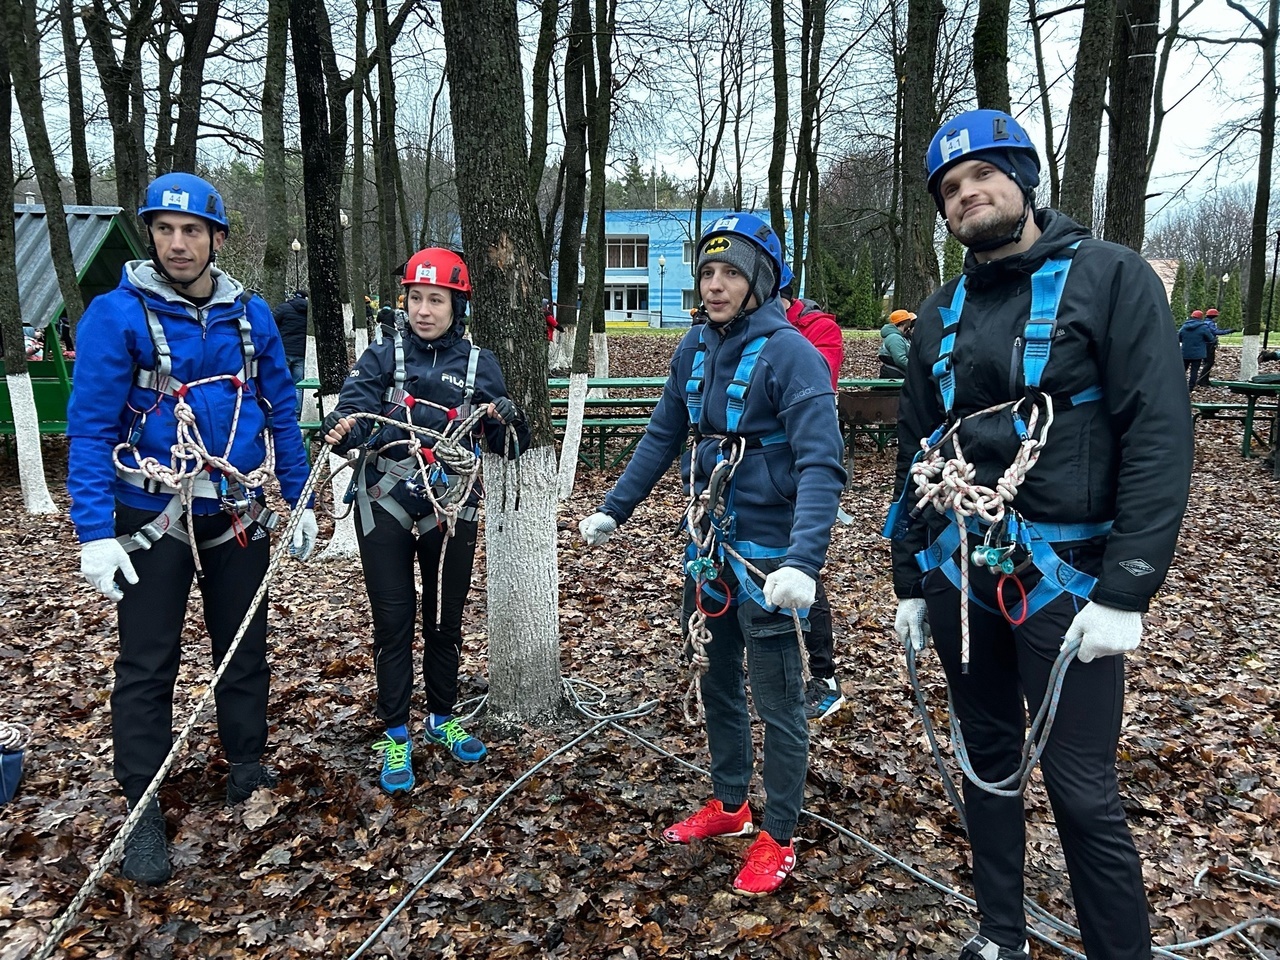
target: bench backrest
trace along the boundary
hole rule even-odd
[[[841,391],[838,395],[837,403],[840,422],[853,425],[897,422],[899,395],[895,392],[883,391]]]
[[[39,422],[64,422],[67,418],[68,395],[63,383],[58,379],[32,378],[31,382]],[[0,377],[0,424],[13,424],[14,419],[7,378]]]

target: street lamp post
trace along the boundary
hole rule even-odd
[[[665,290],[665,273],[666,259],[664,255],[660,255],[658,261],[660,276],[660,292],[658,304],[658,310],[659,328],[663,327],[663,302]]]
[[[1216,306],[1218,311],[1221,313],[1223,296],[1223,291],[1229,280],[1229,273],[1224,272],[1221,277],[1220,283],[1217,294],[1217,302]]]
[[[291,248],[294,256],[295,274],[294,292],[297,291],[300,285],[300,277],[299,256],[302,246],[296,235],[291,244]]]

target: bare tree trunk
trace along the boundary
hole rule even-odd
[[[3,24],[15,97],[21,114],[27,142],[44,203],[52,260],[73,338],[76,327],[84,308],[72,252],[56,162],[44,119],[44,104],[39,84],[40,70],[38,57],[39,43],[35,17],[35,0],[5,3]]]
[[[161,16],[156,25],[158,34],[152,46],[157,58],[157,80],[156,84],[157,100],[155,116],[156,130],[152,151],[155,168],[159,174],[175,170],[173,159],[173,78],[178,69],[179,61],[169,54],[175,30],[172,18],[162,4]]]
[[[904,164],[901,274],[897,288],[897,299],[900,306],[914,310],[940,283],[939,271],[933,240],[937,211],[924,178],[911,173],[910,158],[924,157],[938,121],[932,81],[936,66],[939,26],[946,9],[941,0],[909,0],[905,62],[911,65],[903,90],[903,125],[902,148]]]
[[[262,93],[262,110],[264,203],[266,214],[266,235],[263,259],[264,279],[262,294],[273,307],[285,300],[285,293],[289,237],[285,172],[286,159],[283,110],[286,76],[289,14],[288,0],[267,0],[267,50]]]
[[[351,283],[356,310],[362,309],[363,297],[368,294],[365,265],[364,233],[365,219],[365,157],[366,151],[363,91],[367,76],[368,64],[365,34],[368,5],[367,0],[356,0],[356,48],[355,67],[352,80],[352,132],[353,136],[351,214],[352,230],[351,253]]]
[[[771,226],[780,238],[786,237],[786,220],[782,187],[788,139],[789,114],[788,103],[788,84],[789,74],[787,59],[784,0],[770,0],[770,20],[774,99],[773,138],[768,175],[768,197]]]
[[[1244,339],[1241,362],[1241,378],[1248,379],[1257,373],[1258,336],[1261,330],[1263,297],[1265,284],[1268,230],[1276,120],[1277,79],[1276,74],[1277,37],[1280,32],[1280,0],[1268,0],[1266,24],[1241,6],[1238,0],[1228,0],[1228,5],[1247,18],[1258,32],[1262,50],[1263,72],[1262,106],[1259,121],[1259,157],[1255,201],[1251,231],[1251,246],[1249,264],[1249,283],[1244,306]]]
[[[126,211],[137,210],[144,186],[147,181],[147,169],[142,141],[144,121],[141,81],[141,47],[151,31],[155,0],[141,0],[124,29],[125,36],[120,59],[116,59],[115,46],[103,0],[92,0],[92,7],[81,7],[81,14],[106,103],[113,140],[117,204]]]
[[[1115,12],[1115,0],[1086,0],[1077,54],[1068,119],[1069,132],[1059,208],[1085,227],[1092,227],[1095,183],[1103,113]]]
[[[475,340],[495,348],[512,398],[522,407],[534,427],[534,447],[524,457],[520,470],[492,454],[485,457],[490,689],[489,708],[498,718],[521,722],[558,717],[566,712],[558,655],[558,579],[555,550],[554,448],[549,445],[550,432],[544,323],[539,306],[541,285],[534,256],[539,247],[529,188],[523,86],[515,0],[441,0],[463,241],[475,291]]]
[[[322,1],[317,6],[317,16],[321,30],[321,48],[323,53],[330,122],[330,138],[331,166],[339,180],[334,202],[341,206],[341,183],[347,164],[348,133],[346,99],[353,89],[352,78],[344,78],[338,67],[327,9]],[[353,314],[347,272],[345,250],[345,237],[339,218],[338,243],[335,250],[338,275],[338,297],[341,307],[346,336],[349,340],[353,332]]]
[[[802,24],[800,40],[801,78],[801,114],[797,143],[796,169],[792,189],[793,222],[792,267],[795,277],[795,287],[798,291],[804,282],[806,223],[810,199],[809,178],[816,169],[816,153],[818,146],[815,135],[818,104],[821,50],[825,32],[826,0],[802,0]]]
[[[541,271],[547,278],[543,293],[549,298],[553,297],[550,282],[551,249],[543,235],[538,210],[538,200],[546,165],[551,66],[555,51],[558,33],[559,0],[543,0],[532,72],[532,120],[528,166],[529,188],[539,247]]]
[[[67,84],[69,135],[72,158],[72,179],[75,190],[76,203],[82,205],[93,205],[92,174],[87,152],[86,129],[79,42],[76,35],[75,18],[71,0],[59,0],[58,11],[61,33],[64,62],[67,74]]]
[[[1009,113],[1011,106],[1008,78],[1008,42],[1009,0],[980,0],[973,36],[973,65],[978,108],[993,109]]]
[[[1043,157],[1043,164],[1048,175],[1050,186],[1049,206],[1057,208],[1060,198],[1060,174],[1057,150],[1054,139],[1053,115],[1049,92],[1049,83],[1046,74],[1041,33],[1041,20],[1037,12],[1037,0],[1028,0],[1028,4],[1032,30],[1033,44],[1042,114],[1045,128],[1046,146]]]
[[[1148,142],[1156,70],[1155,54],[1159,32],[1160,0],[1130,0],[1125,10],[1116,14],[1113,26],[1113,53],[1110,70],[1109,137],[1104,235],[1106,240],[1119,243],[1141,252],[1145,233],[1146,193],[1150,168]]]
[[[26,359],[16,267],[16,241],[13,217],[0,217],[0,333],[4,346],[4,368],[14,422],[18,469],[24,505],[29,514],[57,513],[45,479],[38,417]],[[0,44],[0,128],[12,129],[12,92],[10,64],[6,44]],[[10,196],[15,181],[11,144],[5,144],[0,151],[0,187]]]
[[[394,157],[395,149],[395,121],[394,82],[391,66],[390,42],[387,26],[387,0],[373,0],[372,6],[377,64],[378,92],[378,132],[376,140],[378,200],[380,232],[382,279],[379,289],[384,291],[382,302],[394,305],[393,290],[390,273],[401,261],[396,220],[397,199]]]
[[[564,89],[565,144],[561,161],[565,177],[562,224],[559,247],[556,297],[561,338],[576,345],[575,333],[578,321],[579,280],[578,276],[579,254],[582,244],[582,226],[586,205],[587,165],[586,142],[588,124],[585,99],[586,77],[593,67],[589,0],[572,0],[570,30],[566,46]],[[580,367],[571,367],[585,373],[586,357],[584,353]]]
[[[176,170],[195,170],[197,141],[203,97],[204,68],[219,16],[220,0],[198,0],[192,19],[177,18],[178,28],[183,37],[184,46],[179,79],[178,115],[173,148],[173,165]]]

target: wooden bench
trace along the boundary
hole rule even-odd
[[[611,417],[583,418],[582,437],[578,453],[578,461],[585,466],[602,471],[619,467],[628,459],[643,436],[649,422],[649,417]],[[563,442],[566,418],[554,418],[552,424],[559,440]]]
[[[851,469],[855,436],[866,436],[874,442],[878,452],[883,452],[897,436],[898,392],[889,390],[853,391],[841,390],[837,398],[837,406],[840,425],[845,438],[847,468]]]

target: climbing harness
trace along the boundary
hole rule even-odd
[[[955,374],[952,354],[965,299],[965,277],[959,279],[950,306],[939,308],[944,330],[933,372],[942,397],[946,420],[922,444],[909,469],[908,483],[890,511],[883,534],[895,540],[904,536],[911,523],[928,505],[951,521],[942,533],[915,557],[922,572],[939,569],[960,592],[961,671],[969,672],[969,602],[997,612],[974,596],[970,586],[970,565],[986,569],[996,577],[997,610],[1014,626],[1020,625],[1063,591],[1087,600],[1097,580],[1071,567],[1059,557],[1052,545],[1107,536],[1112,523],[1055,524],[1028,521],[1011,508],[1013,501],[1048,440],[1057,405],[1066,409],[1102,399],[1099,384],[1068,397],[1058,398],[1039,390],[1057,327],[1057,311],[1072,260],[1071,256],[1048,259],[1032,276],[1030,316],[1021,339],[1025,396],[959,417],[954,416]],[[975,483],[976,467],[966,460],[958,433],[965,420],[1007,411],[1019,441],[1018,453],[993,488]],[[1039,584],[1028,593],[1019,576],[1033,565],[1042,574]],[[980,546],[970,551],[970,534],[983,537]],[[942,449],[950,442],[955,455],[947,458]],[[907,495],[913,485],[915,503],[908,508]]]
[[[712,639],[706,620],[726,614],[735,603],[751,599],[767,611],[771,609],[753,575],[762,582],[767,575],[752,560],[775,560],[786,556],[786,547],[768,547],[737,538],[733,477],[750,449],[785,443],[787,435],[781,429],[758,439],[742,437],[738,432],[756,362],[769,337],[763,334],[747,342],[727,391],[725,434],[704,433],[701,427],[706,351],[704,326],[686,386],[686,402],[690,424],[690,493],[682,524],[688,538],[685,569],[694,586],[694,609],[690,613],[686,635],[691,676],[684,700],[685,719],[694,724],[703,711],[699,678],[710,667],[706,646]],[[704,441],[718,441],[717,457],[701,493],[697,493],[698,445]],[[803,680],[809,680],[808,656],[804,640],[802,619],[809,610],[790,610],[801,652]],[[737,592],[730,589],[722,575],[727,565],[737,583]]]
[[[256,387],[257,362],[247,310],[252,295],[246,292],[238,298],[242,310],[237,319],[243,364],[235,374],[219,374],[184,383],[172,376],[172,353],[161,321],[148,303],[142,303],[156,363],[153,369],[137,369],[134,380],[136,387],[156,393],[154,403],[145,410],[129,405],[134,415],[128,437],[113,448],[112,456],[118,478],[150,493],[169,494],[171,499],[162,513],[134,534],[116,538],[126,551],[147,550],[164,535],[189,543],[197,576],[203,575],[199,552],[235,538],[243,547],[249,540],[248,527],[256,523],[271,532],[279,520],[253,493],[274,479],[275,453],[272,408]],[[207,448],[188,397],[193,390],[224,381],[232,383],[235,393],[235,403],[225,448],[220,455]],[[262,464],[246,473],[239,471],[230,461],[245,395],[254,397],[265,415],[264,441],[266,454]],[[167,399],[173,399],[176,433],[168,464],[141,454],[138,447],[148,417]],[[231,525],[220,536],[197,542],[190,530],[193,503],[196,498],[215,500],[231,518]],[[133,465],[121,458],[131,453]]]

